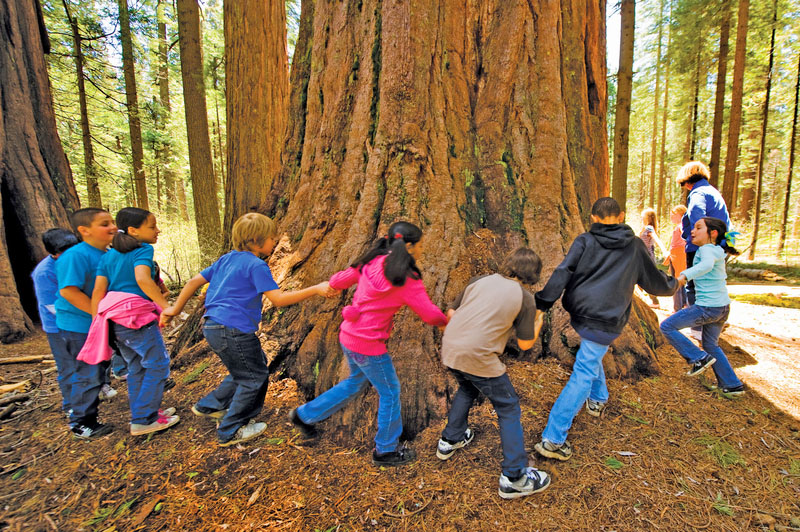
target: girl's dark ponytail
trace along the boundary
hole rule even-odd
[[[416,244],[422,239],[422,231],[416,226],[408,222],[400,222],[393,223],[389,229],[388,234],[376,240],[370,249],[350,266],[361,269],[366,264],[380,255],[388,255],[384,263],[384,274],[393,286],[404,286],[407,277],[420,280],[421,273],[416,264],[415,259],[407,252],[406,243]]]
[[[130,227],[139,228],[144,224],[152,213],[144,209],[133,207],[127,207],[120,210],[116,217],[116,224],[118,228],[118,232],[114,237],[112,241],[112,248],[121,253],[127,253],[141,247],[141,242],[127,232]]]

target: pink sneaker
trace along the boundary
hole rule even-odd
[[[139,424],[131,423],[130,428],[131,435],[137,436],[165,430],[179,422],[180,420],[179,416],[175,415],[169,416],[163,416],[160,414],[155,422],[148,424]]]

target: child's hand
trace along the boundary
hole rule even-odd
[[[331,287],[330,286],[328,280],[323,282],[316,285],[318,295],[328,298],[332,298],[336,296],[340,293],[340,290],[337,290]]]
[[[159,318],[159,327],[163,327],[167,325],[172,318],[178,313],[173,306],[170,306],[164,309],[163,309],[161,314]]]
[[[681,275],[677,278],[678,284],[679,282],[679,287],[683,287],[686,285],[687,281],[687,279],[682,275]]]
[[[449,322],[452,318],[455,312],[455,310],[451,308],[447,310],[446,314],[448,321]]]

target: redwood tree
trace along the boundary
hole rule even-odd
[[[789,147],[789,152],[788,173],[785,191],[784,202],[780,227],[776,257],[780,257],[784,247],[785,241],[792,186],[793,170],[795,159],[796,140],[797,136],[798,110],[798,102],[800,99],[800,56],[798,59],[797,76],[795,86],[795,92],[793,117]]]
[[[615,113],[613,155],[614,159],[613,170],[613,183],[612,195],[621,205],[624,210],[627,198],[627,175],[630,113],[631,105],[633,59],[635,25],[635,0],[620,0],[621,21],[619,67],[617,78],[617,96]]]
[[[749,0],[739,0],[736,44],[734,64],[732,95],[727,147],[725,165],[725,174],[722,186],[722,195],[729,209],[733,211],[736,207],[736,175],[739,152],[739,137],[742,121],[742,104],[744,84],[744,75],[746,56],[746,45],[749,11]]]
[[[353,1],[346,2],[303,2],[299,37],[293,63],[288,127],[281,170],[262,209],[276,218],[284,235],[271,263],[279,282],[302,285],[322,280],[346,267],[395,221],[404,218],[420,225],[425,234],[426,255],[422,263],[423,278],[434,301],[445,308],[472,275],[495,268],[506,252],[521,244],[529,245],[544,259],[543,281],[564,256],[573,238],[583,231],[588,208],[597,197],[608,194],[606,120],[605,1],[522,1],[462,3],[449,0]],[[350,296],[344,293],[338,300],[315,299],[269,314],[270,334],[281,346],[270,367],[295,378],[308,398],[327,389],[347,373],[337,341],[340,310]],[[454,388],[439,362],[436,332],[406,310],[398,314],[389,346],[403,386],[403,422],[409,436],[443,415]],[[655,372],[652,350],[628,328],[606,359],[606,370],[613,376]],[[534,353],[552,354],[570,362],[578,342],[563,310],[553,312]],[[361,418],[372,419],[378,402],[370,393],[335,416],[333,422],[349,440],[367,441],[374,429]],[[655,316],[638,304],[630,324],[649,329],[649,339],[657,339]]]
[[[0,199],[0,342],[14,341],[30,333],[33,327],[27,314],[35,316],[36,308],[29,275],[34,265],[46,255],[41,239],[43,231],[56,226],[68,227],[67,211],[78,207],[78,200],[69,165],[58,137],[44,54],[49,52],[49,42],[38,3],[25,0],[6,0],[0,3]]]
[[[722,15],[720,30],[720,41],[718,57],[718,66],[715,96],[715,104],[711,153],[709,164],[710,177],[709,181],[713,186],[718,187],[720,151],[721,145],[727,70],[727,59],[729,47],[730,13],[729,0],[723,0],[721,7]]]

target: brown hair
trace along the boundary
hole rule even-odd
[[[89,228],[91,224],[96,216],[101,213],[108,213],[105,209],[93,207],[88,207],[86,208],[82,208],[75,211],[70,215],[70,222],[74,232],[80,237],[78,227],[83,226]]]
[[[519,247],[506,256],[500,268],[499,272],[503,275],[517,279],[527,284],[535,284],[539,279],[542,267],[542,263],[540,258],[532,249],[525,247]]]
[[[691,161],[682,166],[676,177],[677,184],[682,187],[686,182],[693,183],[697,182],[702,179],[710,179],[710,172],[707,166],[703,163],[699,161]]]
[[[657,231],[657,222],[655,210],[651,208],[646,208],[641,212],[642,221],[645,226],[652,226],[654,231]]]
[[[253,247],[257,247],[263,245],[267,238],[275,237],[277,234],[277,227],[274,221],[268,217],[258,213],[247,213],[236,220],[233,226],[232,233],[232,242],[234,249],[241,251],[249,250]]]

